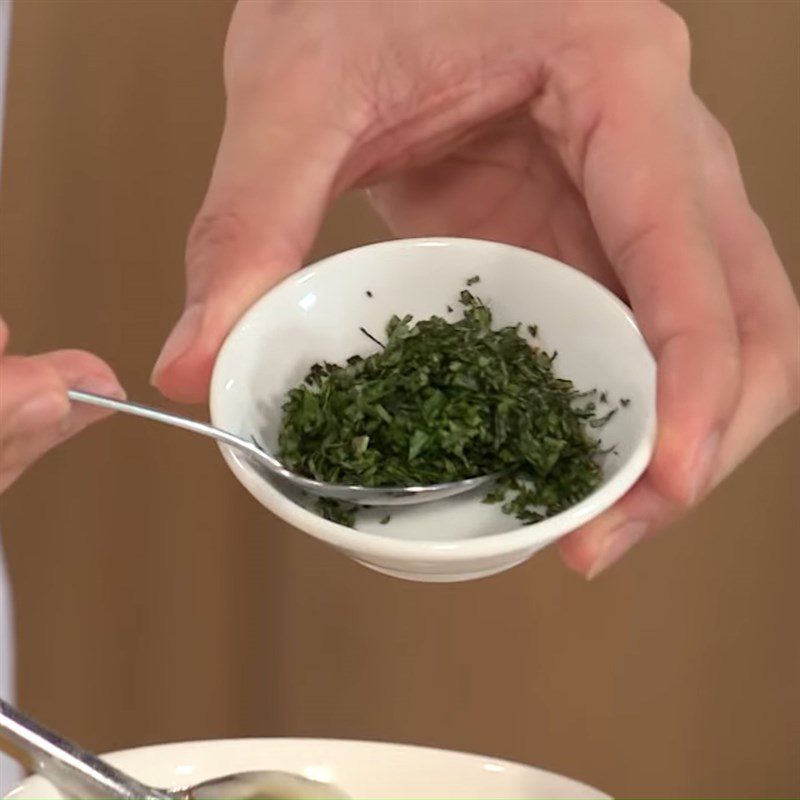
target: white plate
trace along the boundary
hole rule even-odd
[[[576,800],[600,800],[609,796],[573,780],[534,768],[492,758],[416,746],[372,742],[308,739],[245,739],[166,744],[122,751],[108,756],[109,761],[145,783],[167,787],[183,786],[236,771],[267,769],[290,771],[312,779],[334,783],[354,798],[396,798],[437,800],[453,799],[532,800],[539,798],[572,798]],[[17,799],[55,800],[63,797],[42,777],[31,777],[6,797]]]
[[[557,350],[556,371],[582,389],[606,389],[610,400],[631,399],[601,432],[604,445],[615,445],[615,454],[605,457],[603,484],[581,503],[538,524],[524,527],[497,507],[482,504],[483,492],[415,507],[393,508],[390,524],[380,525],[384,510],[361,513],[355,530],[325,520],[303,506],[308,501],[264,480],[240,456],[223,446],[223,453],[234,474],[261,503],[288,522],[378,571],[415,580],[455,581],[488,575],[512,567],[608,508],[632,486],[649,463],[655,439],[655,364],[628,308],[617,297],[579,271],[531,251],[492,242],[461,239],[393,240],[341,253],[294,274],[257,301],[232,330],[222,348],[213,373],[210,406],[214,424],[244,436],[256,434],[269,449],[276,449],[284,393],[302,380],[311,365],[322,360],[341,363],[355,353],[367,354],[378,348],[359,331],[362,326],[380,336],[393,313],[424,318],[459,308],[458,297],[468,278],[479,274],[480,282],[471,289],[491,307],[497,325],[537,324],[539,344],[549,351]]]

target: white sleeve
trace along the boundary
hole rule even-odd
[[[10,702],[14,702],[15,689],[14,672],[13,610],[8,579],[5,568],[2,550],[0,546],[0,696]],[[0,751],[0,797],[4,797],[22,778],[22,770],[19,764]],[[7,0],[0,0],[4,4]]]
[[[2,543],[0,540],[0,697],[14,703],[15,686],[14,675],[14,637],[12,600],[2,552]],[[1,169],[6,81],[11,22],[11,0],[0,0],[0,171]],[[4,797],[22,777],[22,770],[15,761],[0,752],[0,797]]]

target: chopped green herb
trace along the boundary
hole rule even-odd
[[[381,525],[385,525],[389,523],[391,519],[391,516],[392,515],[388,514],[381,518],[380,523]]]
[[[606,404],[608,403],[608,399],[607,394],[606,392],[602,392],[600,395],[599,400],[601,403]]]
[[[382,348],[386,347],[381,341],[374,336],[367,330],[363,326],[358,329],[368,338],[372,341],[377,344]]]
[[[538,333],[538,325],[529,325],[527,329],[529,333],[532,338],[536,338]]]
[[[353,504],[338,500],[320,497],[317,500],[314,507],[318,514],[326,519],[348,527],[354,527],[357,513],[359,507]]]
[[[453,313],[454,310],[452,306],[448,305],[447,308],[448,313]]]
[[[580,392],[553,371],[554,352],[552,356],[520,336],[520,325],[493,329],[491,309],[465,289],[459,297],[465,313],[453,322],[437,316],[415,322],[410,315],[389,320],[384,344],[362,327],[362,332],[383,349],[366,357],[355,355],[343,365],[324,363],[313,366],[303,383],[288,392],[279,438],[280,457],[290,469],[320,481],[376,487],[422,485],[458,480],[498,472],[503,474],[485,501],[501,504],[502,510],[529,525],[579,502],[601,482],[601,445],[589,430],[602,427],[617,410],[600,417],[595,411],[594,392]],[[357,506],[319,499],[315,509],[327,518],[349,526],[354,523]]]
[[[368,290],[366,291],[366,295],[368,298],[372,298],[373,296],[373,295],[372,291]]]
[[[623,398],[621,399],[620,400],[620,405],[623,407],[628,407],[632,401],[628,398]]]
[[[466,283],[467,286],[471,286],[480,282],[480,276],[476,275],[467,280]]]
[[[602,427],[610,421],[615,415],[618,409],[614,408],[602,417],[597,417],[588,420],[588,424],[593,428],[598,428]],[[594,411],[594,404],[590,403],[587,407],[587,410]]]

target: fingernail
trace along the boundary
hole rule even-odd
[[[196,339],[201,327],[203,309],[202,305],[193,305],[186,310],[173,329],[166,342],[155,364],[151,374],[151,382],[169,364],[186,352]]]
[[[586,576],[588,580],[592,580],[616,562],[641,539],[646,535],[649,527],[647,522],[635,520],[623,524],[619,527],[609,531],[595,561]]]
[[[690,503],[694,503],[709,484],[719,446],[720,436],[718,432],[714,432],[705,439],[698,448],[694,458],[690,479],[691,489],[689,499]]]

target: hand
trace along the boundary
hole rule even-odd
[[[659,529],[696,503],[798,407],[798,306],[765,227],[749,205],[730,139],[690,88],[688,35],[680,17],[658,3],[516,2],[512,0],[342,3],[245,1],[234,12],[225,53],[226,123],[207,196],[190,234],[187,251],[187,307],[154,368],[154,383],[175,400],[200,400],[206,395],[213,361],[225,334],[249,303],[301,263],[333,198],[355,186],[367,187],[375,207],[399,235],[451,234],[497,239],[551,254],[597,278],[629,301],[658,362],[659,442],[648,473],[616,506],[562,542],[562,553],[569,566],[590,576],[607,567],[637,541]]]
[[[72,405],[66,395],[67,388],[79,388],[122,398],[124,394],[110,368],[92,354],[75,350],[64,350],[28,357],[4,355],[8,339],[8,328],[0,319],[0,493],[15,481],[25,469],[47,451],[75,434],[92,422],[106,416],[108,412],[88,406]]]

